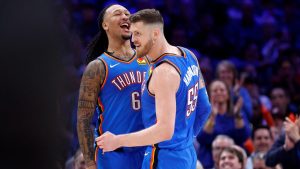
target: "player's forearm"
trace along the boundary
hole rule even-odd
[[[94,145],[95,139],[94,141],[93,131],[91,128],[91,122],[95,109],[100,88],[100,84],[102,84],[105,74],[105,70],[102,62],[98,60],[93,60],[95,61],[90,62],[86,68],[81,81],[80,87],[78,104],[77,123],[77,128],[80,147],[83,153],[87,167],[92,166],[90,165],[95,165],[94,156]]]
[[[91,128],[90,124],[92,117],[90,116],[81,115],[85,113],[82,113],[80,109],[78,112],[77,127],[78,137],[80,145],[81,150],[82,150],[85,161],[87,166],[93,165],[95,164],[94,157],[94,139],[93,132]]]
[[[95,164],[94,159],[94,145],[95,139],[94,141],[93,131],[91,127],[91,122],[95,109],[96,103],[95,98],[90,98],[86,97],[87,93],[87,92],[83,91],[85,87],[82,83],[81,87],[79,99],[78,103],[77,124],[77,129],[80,146],[81,149],[86,162],[87,166],[93,165]]]
[[[208,118],[211,113],[211,106],[208,97],[206,93],[206,89],[204,88],[200,89],[199,91],[197,103],[196,110],[196,118],[193,126],[194,132],[194,136],[197,136],[204,125],[207,121]]]
[[[143,146],[155,144],[163,141],[169,140],[172,138],[174,131],[174,127],[170,126],[171,125],[157,123],[156,124],[148,128],[134,133],[119,135],[117,136],[121,147],[126,147]]]

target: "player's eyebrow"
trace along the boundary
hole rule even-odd
[[[113,11],[113,14],[119,12],[131,13],[126,9],[123,10],[123,11],[120,9],[115,9],[117,10]]]

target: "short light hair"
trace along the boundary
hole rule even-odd
[[[163,17],[162,16],[158,10],[154,9],[143,9],[131,15],[129,19],[131,23],[142,22],[148,24],[156,24],[158,23],[163,25],[164,23]]]

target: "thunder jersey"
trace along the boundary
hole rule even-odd
[[[158,148],[176,149],[178,150],[186,148],[193,144],[193,124],[195,120],[197,98],[199,86],[199,76],[201,76],[199,69],[197,60],[190,51],[184,48],[180,47],[179,48],[182,52],[183,56],[179,56],[174,54],[164,54],[154,61],[153,61],[149,71],[146,76],[146,81],[143,85],[142,88],[143,122],[145,127],[148,128],[156,123],[155,100],[155,96],[149,92],[148,87],[149,82],[151,79],[151,74],[153,69],[154,69],[162,63],[166,62],[173,66],[177,70],[180,75],[180,85],[178,90],[176,94],[176,111],[175,128],[173,136],[170,140],[158,143]]]
[[[140,130],[144,128],[142,123],[141,104],[141,85],[145,77],[148,66],[144,58],[137,58],[136,53],[135,53],[133,58],[127,62],[118,59],[112,56],[107,53],[103,53],[102,55],[97,58],[103,62],[105,66],[105,79],[100,89],[98,97],[98,103],[96,109],[98,116],[98,121],[96,125],[95,134],[95,138],[107,131],[116,134],[121,134],[128,133]]]

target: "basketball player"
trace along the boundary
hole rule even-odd
[[[193,53],[186,48],[173,46],[168,43],[163,33],[163,19],[159,11],[152,9],[146,9],[133,14],[130,18],[131,23],[132,39],[139,56],[147,55],[153,66],[148,73],[142,87],[143,122],[146,129],[129,134],[116,135],[108,131],[96,139],[98,146],[105,152],[112,151],[120,147],[128,147],[149,145],[144,153],[143,169],[151,169],[155,168],[164,169],[168,168],[177,169],[189,169],[196,168],[197,157],[193,145],[193,137],[197,134],[209,115],[210,111],[210,105],[204,83],[197,60]]]
[[[123,134],[141,130],[143,127],[141,115],[141,92],[141,85],[146,73],[147,66],[145,60],[142,58],[137,59],[136,51],[130,47],[130,40],[131,34],[129,30],[130,26],[129,17],[130,13],[127,9],[119,5],[112,5],[105,8],[100,14],[98,20],[100,31],[89,47],[88,60],[91,61],[86,68],[81,81],[78,106],[78,120],[77,125],[80,144],[86,163],[87,168],[91,169],[95,169],[97,164],[97,169],[137,169],[141,168],[145,148],[120,148],[114,151],[104,154],[98,148],[94,149],[95,142],[90,124],[92,118],[95,111],[98,113],[98,121],[95,131],[95,138],[99,136],[106,131],[110,131],[117,134]]]

